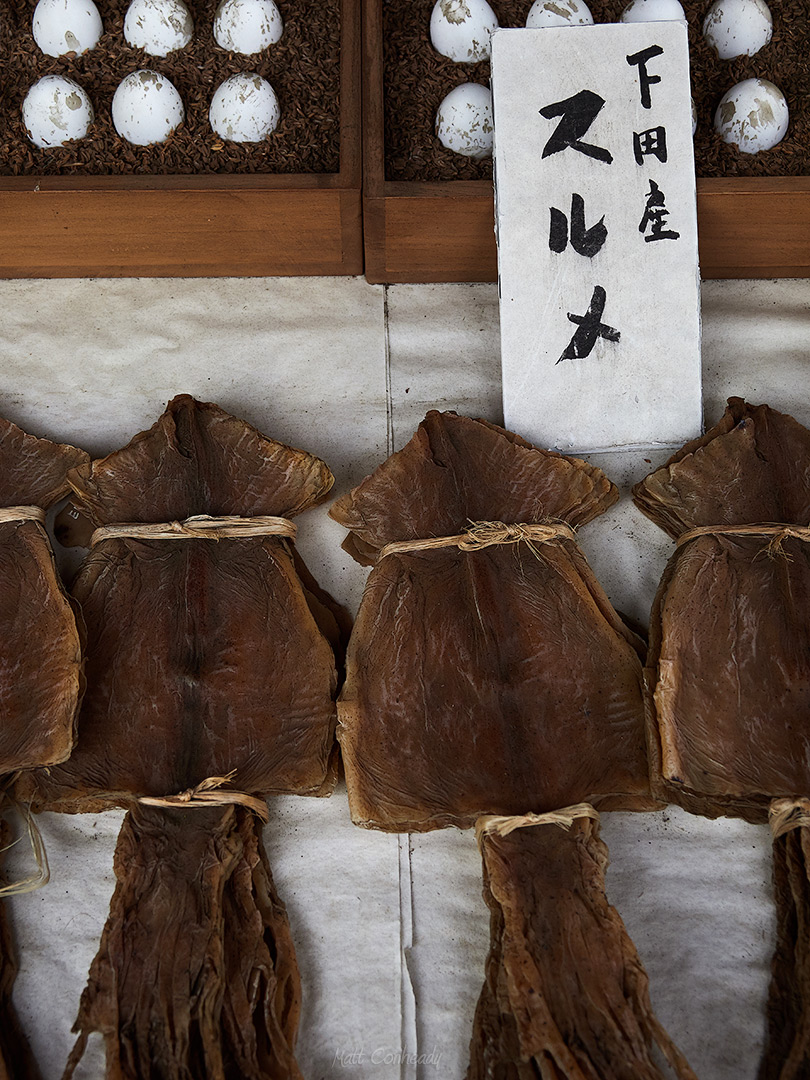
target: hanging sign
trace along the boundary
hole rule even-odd
[[[496,228],[498,242],[504,417],[506,426],[542,446],[580,452],[637,447],[678,446],[701,432],[700,306],[695,186],[686,24],[666,22],[496,31],[492,39],[492,79],[495,140]]]

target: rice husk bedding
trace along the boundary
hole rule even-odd
[[[340,0],[277,0],[285,27],[281,39],[260,54],[247,56],[225,52],[213,40],[213,22],[218,0],[185,0],[195,22],[192,43],[162,59],[127,45],[123,37],[123,21],[130,0],[96,0],[105,31],[96,47],[79,57],[45,57],[34,41],[30,26],[37,0],[0,0],[0,175],[72,175],[259,173],[327,173],[339,170],[339,108]],[[183,99],[186,119],[165,143],[136,148],[115,133],[110,110],[115,89],[127,73],[148,67],[169,77]],[[87,137],[57,148],[36,149],[27,137],[21,117],[22,102],[30,86],[40,77],[56,73],[76,81],[88,92],[96,117]],[[255,72],[270,82],[279,100],[281,119],[275,131],[259,144],[239,144],[220,139],[209,126],[208,111],[213,92],[225,79],[240,71]]]
[[[702,38],[702,24],[711,0],[681,0],[689,23],[692,92],[699,121],[694,143],[697,174],[701,177],[744,176],[795,176],[810,174],[810,14],[804,0],[767,0],[773,17],[774,34],[771,43],[754,56],[722,62]],[[457,85],[469,81],[488,84],[490,69],[488,61],[473,65],[459,64],[439,55],[430,44],[429,26],[434,0],[383,0],[384,60],[384,136],[386,180],[394,181],[437,181],[492,178],[491,160],[473,161],[444,148],[434,134],[435,114],[442,99]],[[785,93],[790,112],[790,125],[784,141],[769,151],[753,155],[744,154],[723,142],[713,129],[713,117],[720,99],[735,83],[754,76],[774,82]],[[523,27],[533,0],[489,0],[502,27]],[[616,22],[628,0],[588,0],[595,23]]]

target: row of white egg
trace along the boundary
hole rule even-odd
[[[181,96],[169,79],[157,72],[143,68],[126,76],[115,91],[111,108],[113,124],[119,135],[134,145],[144,146],[165,141],[184,119],[185,112]],[[51,148],[85,137],[94,119],[94,111],[86,91],[73,80],[57,75],[49,75],[42,78],[30,88],[23,103],[22,116],[30,140],[39,148]],[[209,121],[214,132],[223,139],[243,143],[260,142],[276,128],[280,115],[278,100],[270,84],[255,73],[239,73],[224,81],[214,93],[209,110]]]
[[[737,147],[741,152],[750,154],[770,149],[783,139],[788,127],[789,113],[787,102],[781,90],[768,80],[752,78],[734,85],[721,99],[714,117],[714,127],[724,141]],[[450,92],[443,100],[437,112],[435,127],[437,138],[447,148],[466,157],[479,159],[491,156],[494,132],[491,91],[479,83],[463,83]],[[695,128],[693,105],[693,135]]]
[[[440,54],[460,63],[476,63],[490,58],[490,35],[499,25],[495,13],[486,0],[437,0],[431,13],[430,32],[432,44]],[[765,0],[714,0],[703,22],[703,35],[721,59],[730,59],[744,55],[753,55],[770,42],[772,35],[772,17]],[[534,0],[525,24],[530,28],[558,27],[593,24],[593,17],[584,0]],[[631,0],[621,15],[621,22],[685,21],[685,14],[679,0]]]
[[[71,54],[80,55],[95,47],[103,32],[102,20],[93,0],[39,0],[33,15],[32,32],[38,47],[47,55],[55,57]],[[124,23],[124,38],[129,46],[141,48],[150,55],[163,57],[188,45],[193,36],[193,20],[184,0],[133,0],[126,12]],[[226,51],[249,55],[259,53],[280,39],[283,29],[282,17],[274,0],[222,0],[215,14],[213,32],[216,43]]]

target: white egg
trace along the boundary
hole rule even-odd
[[[49,75],[39,79],[29,90],[22,105],[22,118],[30,140],[40,148],[59,146],[69,140],[80,139],[85,136],[94,118],[92,105],[84,89],[71,79],[56,75]]]
[[[39,0],[35,9],[32,22],[32,32],[37,45],[46,55],[57,57],[69,53],[81,54],[93,48],[98,42],[103,30],[101,18],[93,0]]]
[[[634,23],[664,21],[685,21],[686,17],[682,6],[678,0],[633,0],[627,6],[622,13],[620,21],[624,23]]]
[[[764,0],[715,0],[708,12],[703,24],[703,34],[706,40],[716,51],[720,59],[731,59],[744,55],[752,56],[770,42],[773,30],[770,10]]]
[[[437,112],[435,128],[437,137],[444,146],[457,153],[477,160],[491,155],[494,134],[491,91],[478,83],[463,83],[450,92],[442,101]]]
[[[555,26],[592,25],[594,21],[590,10],[582,0],[534,0],[525,23],[527,28],[538,28]]]
[[[735,144],[742,153],[755,153],[772,148],[780,142],[786,133],[789,122],[789,112],[786,100],[781,90],[770,81],[752,78],[737,84],[722,97],[715,115],[714,126],[725,142]]]
[[[129,46],[141,48],[150,55],[164,57],[173,51],[183,48],[191,41],[193,32],[193,22],[188,9],[182,0],[132,0],[124,19],[124,37]]]
[[[279,40],[283,31],[283,21],[279,10],[274,0],[222,0],[216,12],[213,31],[215,40],[219,46],[228,51],[248,55],[258,53]]]
[[[280,110],[276,95],[270,84],[255,73],[240,73],[231,77],[219,86],[213,96],[209,112],[211,127],[223,139],[238,142],[258,143],[274,130],[280,118]]]
[[[496,15],[486,0],[436,0],[431,16],[430,25],[431,41],[436,51],[454,61],[462,63],[476,63],[490,58],[490,36],[499,25]]]
[[[180,96],[174,85],[163,75],[150,69],[142,69],[125,77],[116,89],[112,103],[112,118],[116,131],[129,142],[141,146],[165,141],[184,119],[184,107]]]

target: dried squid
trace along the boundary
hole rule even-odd
[[[634,489],[638,506],[679,543],[664,572],[654,606],[646,681],[653,788],[664,797],[698,814],[737,816],[756,823],[770,818],[774,836],[774,877],[778,922],[778,945],[772,973],[768,1042],[760,1071],[761,1080],[797,1080],[810,1074],[810,963],[806,930],[810,909],[808,848],[810,832],[810,528],[810,431],[785,414],[732,397],[722,419],[702,438],[691,442]]]
[[[0,420],[0,718],[0,811],[10,806],[7,789],[20,771],[64,761],[73,747],[76,715],[83,687],[81,628],[74,609],[60,582],[44,523],[44,510],[68,492],[67,471],[88,459],[84,451],[27,434],[9,421]],[[18,1080],[38,1075],[12,1010],[11,991],[16,969],[4,901],[0,897],[0,1077]],[[0,820],[0,856],[11,830]],[[0,896],[25,889],[13,885],[0,890]]]
[[[76,1023],[79,1038],[64,1075],[72,1075],[91,1031],[101,1032],[106,1044],[107,1078],[207,1079],[299,1077],[293,1047],[300,1003],[298,972],[284,907],[275,892],[256,814],[273,793],[326,794],[335,782],[335,664],[332,648],[319,627],[329,612],[300,582],[287,519],[277,531],[253,536],[250,527],[290,518],[323,500],[334,479],[316,457],[274,441],[216,406],[183,395],[172,400],[156,424],[120,450],[70,473],[73,503],[98,531],[72,589],[87,621],[87,685],[75,751],[68,763],[30,776],[23,792],[36,808],[80,812],[122,806],[128,809],[115,853],[116,890]],[[163,525],[155,536],[142,525]]]
[[[411,441],[329,511],[350,533],[344,547],[360,561],[373,564],[348,649],[346,681],[338,705],[341,744],[354,823],[389,831],[423,831],[448,826],[471,827],[479,816],[553,812],[585,800],[604,809],[651,809],[642,699],[643,643],[621,622],[581,553],[573,532],[614,504],[619,494],[603,473],[585,462],[535,448],[520,437],[484,421],[431,411]],[[471,1080],[543,1077],[552,1080],[582,1080],[600,1075],[566,1068],[576,1059],[563,1047],[574,1044],[592,1021],[584,1001],[569,1001],[571,1028],[554,1037],[544,1020],[521,1040],[521,1016],[539,987],[524,982],[516,996],[504,988],[512,975],[513,953],[505,954],[503,912],[493,897],[500,886],[517,888],[508,926],[517,967],[538,950],[555,951],[571,986],[591,977],[590,949],[607,950],[625,969],[600,971],[592,984],[608,1005],[634,1021],[637,1030],[604,1043],[602,1054],[615,1068],[604,1076],[652,1080],[661,1074],[644,1068],[652,1039],[664,1045],[646,999],[646,979],[620,922],[603,898],[589,938],[579,948],[565,949],[565,935],[597,897],[601,848],[590,823],[578,824],[554,856],[553,839],[511,838],[505,846],[517,853],[500,876],[493,862],[498,843],[485,839],[486,898],[492,909],[492,948],[473,1038]],[[534,855],[518,852],[545,841],[570,888],[524,889]],[[561,1049],[558,1065],[535,1066],[555,1046]],[[635,979],[632,1004],[625,1003],[623,977]],[[630,1042],[638,1051],[633,1065],[622,1066]],[[583,874],[581,854],[587,850],[591,868]],[[593,1037],[589,1051],[596,1061],[598,1037]],[[678,1076],[693,1078],[685,1063]]]

